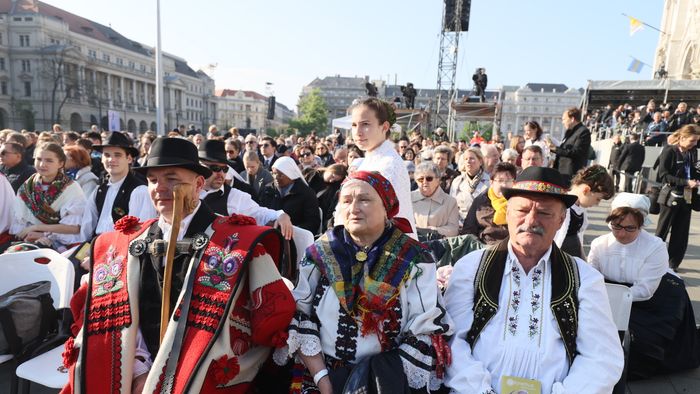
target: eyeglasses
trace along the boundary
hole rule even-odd
[[[416,182],[423,183],[424,181],[429,183],[430,182],[434,181],[435,177],[430,176],[426,176],[426,177],[415,178]]]
[[[618,224],[614,223],[610,223],[610,227],[614,230],[618,231],[620,230],[624,230],[625,232],[632,233],[638,230],[640,228],[637,226],[622,226]]]
[[[513,179],[494,179],[493,182],[505,185],[510,185],[514,183]]]
[[[226,173],[228,170],[228,166],[208,165],[210,166],[207,166],[211,171],[216,172],[221,172]]]

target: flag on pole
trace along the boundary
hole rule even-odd
[[[645,63],[633,57],[632,56],[632,61],[628,67],[627,70],[632,72],[639,73],[640,73],[645,64]]]
[[[632,36],[639,31],[643,29],[644,25],[641,21],[635,18],[630,16],[629,18],[630,22],[630,36]]]

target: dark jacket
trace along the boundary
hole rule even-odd
[[[476,197],[475,197],[464,221],[461,234],[471,234],[479,238],[480,241],[489,245],[494,244],[508,237],[508,230],[507,225],[496,225],[493,221],[495,211],[488,196],[488,189]]]
[[[246,171],[242,171],[239,175],[252,187],[255,193],[253,197],[258,198],[263,189],[268,185],[272,184],[273,180],[272,175],[266,170],[261,166],[258,172],[254,177],[250,177]]]
[[[629,174],[633,174],[641,170],[645,157],[645,148],[638,142],[631,142],[623,147],[622,151],[619,158],[619,169]]]
[[[659,163],[657,171],[657,182],[666,183],[674,187],[676,193],[682,195],[684,186],[688,185],[686,170],[686,162],[690,171],[690,179],[700,180],[700,175],[694,164],[697,162],[697,150],[693,149],[685,153],[681,153],[677,145],[669,145],[664,147],[659,157]]]
[[[15,193],[16,193],[20,186],[32,175],[36,172],[34,168],[28,165],[24,162],[20,162],[19,164],[9,169],[4,166],[0,166],[0,170],[6,177],[12,186]]]
[[[292,224],[310,231],[314,234],[318,234],[321,220],[319,209],[318,200],[314,191],[300,178],[295,180],[293,185],[287,194],[283,198],[276,186],[272,185],[266,187],[261,193],[259,197],[260,205],[275,210],[282,210],[290,216]]]
[[[670,118],[668,132],[673,132],[675,131],[684,125],[692,123],[693,119],[689,111],[681,113],[674,113]]]
[[[589,151],[591,146],[591,133],[582,123],[578,123],[571,129],[566,130],[564,138],[559,147],[556,148],[556,157],[554,166],[569,182],[573,176],[577,171],[586,166],[589,155]]]
[[[620,163],[619,158],[624,146],[622,142],[616,144],[613,143],[611,151],[610,158],[609,168],[611,168],[615,170],[619,170],[619,165]]]
[[[272,166],[276,161],[279,158],[275,153],[270,160],[269,158],[269,162],[266,162],[267,159],[265,157],[261,155],[260,157],[262,168],[270,172],[272,171]]]

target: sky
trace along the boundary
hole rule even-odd
[[[371,80],[381,79],[402,84],[412,81],[417,88],[435,89],[436,85],[443,0],[305,0],[301,1],[265,0],[161,0],[161,33],[163,50],[183,58],[196,70],[200,68],[214,77],[217,88],[253,90],[265,94],[265,83],[270,81],[278,101],[295,110],[301,88],[319,76],[369,76]],[[639,75],[626,70],[633,57],[652,65],[660,33],[647,27],[630,37],[628,14],[655,27],[660,26],[664,0],[472,0],[469,32],[460,35],[457,78],[458,88],[471,89],[471,74],[478,67],[486,67],[490,90],[505,85],[523,85],[527,83],[562,83],[575,88],[585,87],[588,80],[627,80],[650,79],[654,70],[646,65]],[[111,27],[132,40],[154,47],[156,39],[156,0],[97,1],[93,0],[43,0],[50,4]],[[205,67],[211,64],[217,65],[213,71]]]

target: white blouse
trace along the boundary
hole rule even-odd
[[[414,239],[416,228],[411,197],[410,178],[404,162],[395,149],[393,143],[389,140],[385,140],[381,145],[371,152],[367,152],[362,163],[358,168],[359,171],[374,171],[378,172],[388,180],[392,185],[399,201],[399,211],[396,217],[405,218],[410,222],[414,234],[410,234]],[[343,224],[337,221],[336,224]]]
[[[52,210],[59,212],[60,217],[59,224],[78,226],[82,225],[82,219],[86,204],[86,200],[81,187],[77,182],[72,182],[51,205]],[[14,201],[14,216],[10,231],[11,234],[17,234],[30,225],[43,224],[40,220],[36,218],[17,193],[17,196]],[[81,242],[82,238],[80,232],[76,234],[47,233],[46,237],[53,242],[64,246],[75,243]]]
[[[659,285],[663,275],[669,270],[667,249],[665,243],[659,238],[642,229],[634,241],[626,245],[619,243],[611,232],[593,239],[588,257],[588,262],[603,274],[604,278],[617,282],[632,284],[631,290],[634,301],[642,301],[650,299],[654,294]]]
[[[613,322],[602,275],[580,259],[576,259],[580,275],[577,344],[578,354],[570,368],[561,334],[551,309],[551,270],[550,249],[529,273],[525,273],[509,243],[507,260],[501,285],[498,311],[482,331],[472,350],[466,339],[473,320],[474,282],[477,270],[484,251],[480,250],[470,253],[455,264],[445,296],[445,303],[448,313],[455,322],[455,334],[451,339],[452,365],[447,369],[446,385],[456,393],[492,393],[500,391],[501,376],[512,376],[541,381],[542,393],[609,393],[620,378],[624,364],[622,349],[616,328]]]
[[[10,229],[12,221],[12,210],[15,200],[15,193],[10,183],[4,175],[0,174],[0,234],[1,234]]]

